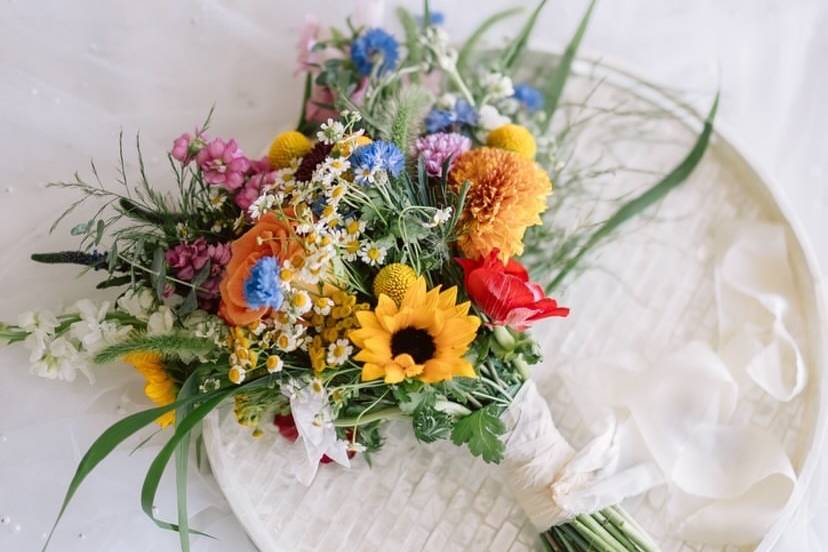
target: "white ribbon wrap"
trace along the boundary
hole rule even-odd
[[[506,440],[505,458],[501,464],[507,483],[515,498],[539,532],[568,521],[580,514],[591,513],[620,502],[625,497],[640,493],[652,485],[661,477],[648,466],[640,465],[628,470],[616,472],[619,456],[619,449],[615,440],[615,425],[610,426],[580,451],[576,451],[557,430],[546,402],[539,393],[533,381],[528,381],[523,385],[503,417],[509,431]]]

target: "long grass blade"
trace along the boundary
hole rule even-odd
[[[189,552],[190,548],[189,536],[190,532],[187,502],[187,492],[189,457],[190,435],[189,432],[175,449],[175,454],[177,511],[179,531],[179,539],[182,552]],[[196,385],[200,376],[200,371],[196,370],[184,381],[178,394],[179,400],[192,396],[196,394]],[[188,404],[176,409],[176,428],[180,427],[181,421],[189,416],[193,409],[193,404]]]
[[[703,129],[687,156],[668,174],[657,183],[641,194],[623,205],[593,233],[580,249],[564,265],[555,277],[546,287],[547,294],[555,289],[578,264],[584,255],[620,226],[663,198],[688,178],[703,157],[709,143],[713,128],[713,124],[719,103],[718,92],[712,106],[704,122]]]
[[[501,67],[504,72],[508,72],[520,58],[526,48],[530,36],[533,30],[541,11],[545,5],[547,0],[541,0],[537,7],[533,11],[520,31],[508,48],[505,49],[501,57]]]
[[[558,66],[552,74],[544,87],[544,109],[547,123],[547,127],[551,124],[552,118],[558,106],[564,87],[571,72],[571,67],[589,23],[590,18],[597,0],[591,0],[589,5],[586,11],[582,17],[575,33],[569,42],[561,58]]]
[[[190,404],[198,400],[207,400],[223,394],[226,390],[221,390],[197,397],[192,397],[163,406],[150,409],[130,415],[112,425],[95,440],[81,460],[70,483],[55,521],[41,550],[46,550],[59,523],[68,506],[80,485],[94,468],[110,454],[114,449],[128,438],[153,422],[162,415],[185,404]]]
[[[515,7],[495,13],[483,21],[471,34],[459,51],[456,66],[457,70],[462,74],[469,62],[476,48],[481,40],[490,29],[499,22],[519,13],[524,9],[520,7]]]

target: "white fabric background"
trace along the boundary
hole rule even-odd
[[[72,246],[74,240],[61,231],[50,237],[45,233],[70,196],[43,188],[43,182],[68,178],[94,156],[103,175],[113,177],[117,134],[123,128],[130,156],[135,133],[140,129],[150,177],[159,182],[167,175],[164,153],[174,137],[198,124],[214,102],[217,107],[212,133],[237,137],[248,151],[257,152],[278,131],[294,123],[302,85],[292,77],[295,33],[306,13],[315,13],[323,22],[338,23],[355,8],[353,2],[217,0],[75,2],[3,0],[0,6],[0,230],[0,319],[13,319],[20,310],[83,297],[92,280],[74,278],[74,269],[36,270],[27,259],[29,251]],[[828,83],[824,62],[828,49],[828,8],[818,0],[667,0],[604,0],[598,7],[583,47],[586,53],[621,62],[648,79],[690,92],[691,98],[703,98],[719,84],[723,92],[719,127],[784,190],[825,270],[828,266],[828,150],[823,130],[828,122]],[[35,550],[53,517],[77,459],[99,430],[141,404],[139,379],[131,374],[103,374],[95,389],[80,381],[70,385],[41,381],[28,374],[23,350],[0,352],[0,515],[11,519],[0,527],[0,550]],[[54,550],[176,550],[175,538],[155,530],[139,510],[138,491],[152,448],[129,457],[127,449],[103,465],[82,488],[59,531]],[[194,525],[221,538],[217,542],[199,541],[196,550],[245,550],[246,540],[213,483],[195,477],[191,512],[198,515]],[[821,550],[828,547],[828,528],[818,520],[828,515],[827,463],[808,498],[808,506],[777,548],[781,550]],[[585,0],[556,0],[546,6],[533,42],[536,47],[561,49],[585,6]],[[497,0],[433,1],[446,15],[449,30],[462,38],[484,15],[520,2]],[[172,517],[171,480],[158,504],[161,516]],[[501,25],[492,37],[506,35],[517,22]],[[411,9],[419,12],[419,2],[406,2]]]

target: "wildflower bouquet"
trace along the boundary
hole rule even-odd
[[[556,221],[545,215],[548,205],[569,190],[552,188],[566,167],[556,156],[562,138],[553,131],[554,117],[572,62],[592,10],[590,5],[569,47],[548,76],[536,82],[515,84],[512,80],[543,2],[539,3],[516,38],[501,51],[478,53],[475,47],[486,30],[515,9],[489,17],[458,52],[426,2],[422,18],[398,11],[406,39],[402,42],[381,28],[305,29],[300,42],[300,69],[305,75],[305,97],[297,128],[278,133],[261,159],[244,154],[237,141],[208,135],[208,123],[176,139],[169,153],[174,193],[149,185],[138,148],[139,175],[131,184],[122,160],[119,186],[106,187],[97,176],[58,184],[82,195],[61,218],[89,199],[101,204],[92,218],[71,228],[80,241],[78,250],[31,256],[37,262],[79,264],[102,275],[98,288],[117,288],[115,304],[82,300],[60,315],[45,310],[22,315],[17,325],[0,325],[0,338],[29,346],[34,372],[47,378],[72,380],[78,370],[93,379],[91,366],[121,360],[145,376],[146,394],[156,407],[126,417],[105,431],[83,458],[65,496],[61,515],[82,481],[112,449],[153,422],[169,429],[169,438],[150,467],[140,496],[144,510],[160,527],[180,532],[182,549],[189,548],[186,500],[187,451],[200,420],[229,399],[239,423],[250,427],[254,437],[273,422],[284,437],[301,443],[307,458],[295,466],[297,479],[309,485],[320,465],[332,462],[346,466],[356,453],[369,458],[381,448],[384,421],[405,418],[423,444],[448,439],[489,463],[500,464],[513,491],[550,550],[650,551],[657,548],[636,523],[607,497],[587,496],[598,472],[593,449],[577,452],[560,436],[529,375],[542,356],[527,329],[540,320],[566,317],[570,311],[551,296],[584,256],[630,218],[662,198],[689,175],[707,147],[715,105],[690,153],[678,167],[638,196],[622,204],[609,219],[574,236],[564,247],[545,240]],[[174,454],[179,491],[178,523],[158,520],[151,509],[161,475]]]

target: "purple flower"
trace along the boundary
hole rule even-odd
[[[217,296],[219,285],[225,265],[229,262],[231,255],[230,245],[226,243],[208,244],[204,238],[199,238],[191,243],[181,243],[167,251],[165,256],[168,266],[177,278],[188,282],[192,281],[195,276],[209,261],[210,265],[208,277],[200,286],[199,296],[208,298]]]
[[[207,183],[214,185],[220,185],[231,191],[236,191],[243,185],[245,173],[250,169],[250,162],[244,155],[233,138],[226,142],[219,138],[215,138],[199,151],[196,157],[196,162],[203,173],[204,179]]]
[[[423,158],[426,171],[429,176],[441,176],[444,163],[449,159],[453,160],[462,153],[471,149],[471,140],[467,137],[458,133],[437,133],[427,135],[417,139],[416,144],[416,148],[419,155]]]

